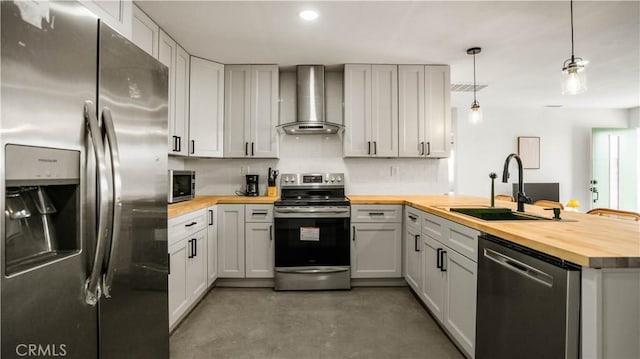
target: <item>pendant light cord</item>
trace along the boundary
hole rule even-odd
[[[473,65],[474,83],[474,102],[476,102],[476,69],[475,54],[473,54]]]
[[[573,16],[573,0],[570,0],[570,4],[571,24],[571,43],[572,53],[571,57],[572,61],[573,62],[575,58],[574,55],[574,35]]]

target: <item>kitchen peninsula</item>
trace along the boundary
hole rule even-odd
[[[488,207],[491,203],[485,198],[468,196],[426,195],[348,195],[352,206],[371,205],[403,205],[406,212],[412,208],[458,224],[476,231],[489,234],[577,265],[581,266],[581,349],[583,358],[609,357],[612,353],[632,357],[640,352],[637,341],[640,334],[640,223],[572,212],[562,212],[563,221],[486,221],[448,211],[453,207]],[[267,206],[275,201],[277,197],[198,196],[195,200],[169,206],[169,218],[218,204],[262,204]],[[552,214],[539,207],[526,205],[525,212],[551,218]],[[496,201],[497,207],[515,208],[515,203]]]

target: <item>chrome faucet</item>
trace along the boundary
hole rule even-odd
[[[516,200],[517,202],[517,212],[524,212],[524,203],[530,203],[530,198],[526,197],[523,187],[524,187],[523,178],[523,169],[522,162],[520,158],[517,154],[511,153],[506,159],[504,165],[502,181],[504,183],[508,183],[509,173],[508,167],[511,159],[514,158],[516,159],[518,166],[518,191]]]

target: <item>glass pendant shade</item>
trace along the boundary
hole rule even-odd
[[[562,95],[573,95],[583,93],[587,90],[587,83],[585,67],[580,58],[573,58],[566,60],[562,70]]]
[[[573,0],[571,0],[570,3],[571,27],[571,57],[564,61],[562,71],[562,89],[561,93],[564,95],[574,95],[583,93],[587,90],[585,65],[588,63],[581,58],[574,55],[574,38],[573,15]]]
[[[469,119],[470,123],[475,124],[481,123],[483,118],[482,113],[480,106],[478,102],[474,100],[474,101],[471,106],[469,113]]]

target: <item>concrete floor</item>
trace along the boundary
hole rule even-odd
[[[370,288],[359,287],[348,291],[297,292],[277,292],[264,288],[214,288],[172,334],[170,341],[171,359],[204,358],[294,358],[298,359],[315,358],[464,358],[406,287]]]

